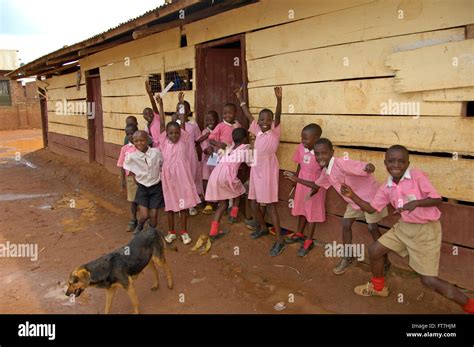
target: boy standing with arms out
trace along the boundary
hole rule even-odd
[[[385,297],[389,295],[389,291],[384,282],[383,267],[383,259],[389,251],[393,251],[404,257],[409,255],[409,264],[412,269],[421,275],[421,282],[427,287],[436,291],[453,300],[463,307],[465,312],[474,314],[474,300],[470,299],[454,286],[438,277],[439,260],[442,237],[440,218],[441,213],[437,207],[442,201],[441,197],[422,171],[409,167],[409,154],[407,149],[400,145],[394,145],[387,150],[384,162],[390,175],[387,182],[381,186],[374,198],[370,203],[354,192],[349,185],[343,185],[341,190],[342,194],[353,201],[365,211],[372,213],[383,210],[387,204],[391,204],[401,216],[401,220],[369,247],[370,262],[373,276],[370,283],[355,287],[354,292],[362,296],[380,296]]]

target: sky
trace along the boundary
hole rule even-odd
[[[66,45],[71,45],[95,35],[164,4],[164,0],[83,0],[79,1],[63,0],[0,0],[0,49],[14,49],[19,51],[20,63],[27,63]]]

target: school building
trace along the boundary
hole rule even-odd
[[[375,163],[377,180],[385,182],[387,175],[383,162],[384,150],[392,144],[402,144],[411,151],[411,165],[424,170],[445,200],[440,208],[442,212],[443,237],[440,277],[465,288],[474,289],[474,175],[474,111],[474,1],[467,0],[175,0],[98,35],[43,56],[9,73],[10,78],[37,76],[37,87],[47,97],[41,100],[43,125],[47,129],[48,145],[53,152],[90,162],[95,161],[114,172],[120,147],[123,142],[125,118],[134,114],[144,128],[143,108],[151,106],[143,85],[148,79],[157,93],[172,81],[174,86],[164,99],[165,111],[175,111],[178,91],[184,91],[202,128],[203,117],[208,110],[216,110],[221,115],[223,103],[235,101],[232,91],[244,84],[248,86],[248,98],[251,111],[257,114],[260,108],[275,108],[274,86],[283,85],[282,137],[278,153],[281,170],[295,170],[296,166],[291,159],[304,125],[313,122],[322,125],[323,135],[337,144],[336,155]],[[317,227],[315,237],[325,242],[340,241],[340,221],[345,209],[345,202],[331,189],[326,198],[327,222]],[[288,208],[289,183],[282,179],[280,186],[280,210],[282,226],[295,230],[296,219],[290,216]],[[372,243],[365,224],[357,221],[353,226],[354,242]],[[387,230],[399,217],[391,215],[382,222],[383,230]],[[406,262],[392,253],[389,257],[396,266],[406,267]],[[239,113],[238,118],[245,124],[245,118]]]

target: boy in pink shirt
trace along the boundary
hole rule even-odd
[[[243,112],[251,124],[249,130],[249,132],[255,135],[255,142],[254,147],[256,156],[255,163],[251,168],[250,173],[249,191],[248,198],[251,202],[253,214],[256,218],[259,224],[259,228],[250,235],[255,239],[269,234],[260,206],[263,205],[266,207],[275,231],[277,239],[270,251],[270,256],[277,256],[282,253],[286,244],[280,231],[280,222],[276,207],[278,200],[279,165],[276,153],[279,144],[281,129],[280,124],[282,97],[282,91],[281,87],[275,87],[274,90],[277,101],[275,116],[272,111],[268,109],[264,109],[259,112],[258,121],[255,120],[243,99],[242,94],[242,89],[235,92],[242,108]]]
[[[135,201],[135,197],[137,189],[137,185],[133,177],[128,170],[124,170],[123,166],[125,159],[128,154],[136,151],[137,150],[133,142],[133,135],[138,129],[135,124],[131,124],[126,126],[125,131],[128,141],[121,149],[117,164],[117,166],[121,168],[121,182],[122,188],[127,188],[127,201],[129,201],[131,205],[131,219],[126,230],[128,232],[134,231],[138,224],[137,219],[137,204]]]
[[[355,293],[362,296],[380,296],[385,297],[389,295],[389,291],[384,282],[383,265],[384,256],[390,251],[396,252],[403,257],[409,255],[409,264],[412,269],[421,275],[421,281],[425,286],[438,292],[460,304],[466,312],[474,314],[474,300],[470,299],[454,286],[438,277],[439,260],[442,238],[441,225],[439,219],[441,214],[437,207],[442,201],[441,197],[429,181],[425,173],[417,169],[409,168],[409,154],[407,149],[400,145],[394,145],[387,150],[384,162],[390,175],[387,182],[380,187],[375,197],[370,201],[363,199],[346,184],[342,186],[342,194],[353,201],[365,211],[372,213],[383,209],[390,203],[401,216],[401,220],[371,245],[369,250],[370,262],[373,276],[370,283],[358,286],[354,289]]]
[[[332,186],[343,198],[348,203],[342,222],[342,240],[344,244],[344,249],[350,249],[349,245],[352,243],[352,232],[351,227],[357,218],[364,220],[368,223],[368,229],[375,242],[380,237],[380,233],[377,223],[387,215],[386,209],[380,212],[366,213],[355,203],[350,199],[340,193],[342,184],[346,183],[354,187],[359,195],[370,201],[375,195],[379,186],[372,174],[376,170],[373,164],[342,158],[334,157],[334,153],[333,146],[330,140],[321,137],[316,143],[314,149],[316,159],[323,170],[318,179],[314,182],[298,179],[291,173],[285,172],[284,175],[291,180],[308,186],[312,188],[316,191],[321,187],[327,189]],[[339,275],[343,274],[354,260],[353,256],[345,255],[333,269],[334,274]],[[387,259],[385,268],[388,269],[389,263]]]

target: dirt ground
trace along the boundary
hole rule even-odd
[[[68,276],[72,269],[126,244],[133,235],[124,231],[130,216],[125,192],[120,189],[118,176],[109,173],[101,166],[67,159],[42,148],[41,130],[0,131],[0,243],[30,243],[38,245],[39,255],[37,262],[26,258],[0,257],[0,313],[103,313],[105,301],[105,290],[89,288],[73,303],[64,294]],[[353,293],[354,286],[367,282],[371,277],[367,263],[358,263],[341,276],[334,276],[331,270],[338,259],[325,257],[323,245],[319,244],[306,258],[296,257],[297,245],[288,246],[282,255],[271,259],[268,253],[273,241],[273,235],[253,241],[242,222],[230,227],[230,234],[215,243],[207,255],[199,255],[175,240],[179,252],[167,252],[167,259],[173,271],[175,287],[171,291],[165,286],[164,273],[160,273],[162,281],[159,291],[151,292],[152,276],[146,269],[136,282],[142,313],[277,313],[273,306],[284,301],[286,308],[279,313],[463,313],[461,308],[438,294],[424,288],[415,274],[392,267],[387,280],[392,293],[388,298],[360,298]],[[199,235],[208,232],[210,217],[200,214],[189,219],[190,234],[195,242]],[[112,313],[131,313],[131,304],[125,292],[118,290],[112,308]],[[160,213],[159,226],[166,230],[164,214]],[[339,225],[334,225],[334,233],[339,233]],[[235,247],[239,248],[239,255],[234,255]],[[71,201],[75,201],[75,207],[71,209]],[[22,155],[14,158],[17,151]]]

